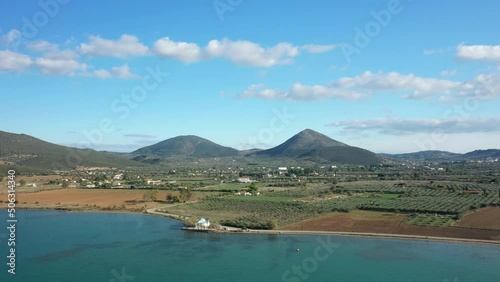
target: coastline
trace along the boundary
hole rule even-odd
[[[488,240],[461,238],[428,236],[417,235],[395,234],[355,232],[329,231],[301,230],[283,230],[279,229],[271,230],[261,230],[249,229],[244,231],[237,228],[233,228],[230,230],[208,230],[207,233],[230,234],[242,234],[265,235],[313,235],[354,237],[396,239],[422,241],[429,241],[455,243],[478,244],[482,244],[500,246],[500,240]],[[17,207],[18,210],[47,210],[69,212],[94,213],[110,213],[133,214],[156,216],[164,217],[181,222],[183,222],[183,217],[178,215],[159,212],[155,211],[159,208],[151,208],[144,211],[118,210],[79,209],[76,209],[68,207],[38,207],[34,208],[28,207]],[[185,229],[188,232],[193,232],[193,230]],[[4,209],[4,207],[0,207],[0,209]]]
[[[426,236],[416,235],[394,234],[374,233],[352,232],[331,231],[297,230],[281,230],[278,229],[274,230],[259,230],[237,231],[214,231],[214,233],[235,234],[260,234],[267,235],[271,234],[282,235],[327,235],[353,237],[383,238],[390,239],[403,239],[407,240],[430,241],[434,241],[456,243],[482,244],[495,245],[500,246],[500,241],[494,240],[485,240],[461,238]]]

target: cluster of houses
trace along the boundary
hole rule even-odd
[[[237,192],[233,195],[238,196],[250,196],[254,195],[253,193],[246,191],[239,191],[241,192]],[[256,192],[255,195],[255,196],[259,196],[260,194],[260,192]]]

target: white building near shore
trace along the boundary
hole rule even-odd
[[[210,227],[211,223],[209,222],[210,221],[204,218],[202,218],[196,223],[195,227],[199,229],[206,229]]]

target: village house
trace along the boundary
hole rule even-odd
[[[147,182],[148,185],[157,185],[161,184],[161,180],[156,180],[148,179]]]
[[[279,175],[281,175],[287,173],[288,171],[287,167],[278,167],[278,171]]]
[[[252,182],[249,177],[239,177],[237,180],[238,182],[243,183],[250,183]]]

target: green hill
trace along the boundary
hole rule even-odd
[[[261,151],[251,154],[255,156],[263,156],[285,158],[296,158],[307,159],[313,161],[321,162],[340,163],[365,165],[378,164],[382,163],[382,159],[374,153],[370,151],[348,145],[330,138],[327,136],[310,129],[306,129],[295,135],[283,143],[271,149]]]
[[[79,149],[53,144],[25,134],[17,134],[0,131],[0,161],[5,164],[23,166],[33,168],[59,170],[67,170],[74,169],[78,166],[122,167],[142,165],[141,164],[120,156],[115,153],[105,152],[100,152],[90,149]]]
[[[238,150],[229,147],[225,147],[203,138],[192,135],[186,136],[177,136],[149,146],[141,148],[131,153],[136,156],[147,155],[152,155],[164,157],[171,157],[180,156],[184,157],[205,158],[222,157],[235,156],[239,154]]]

